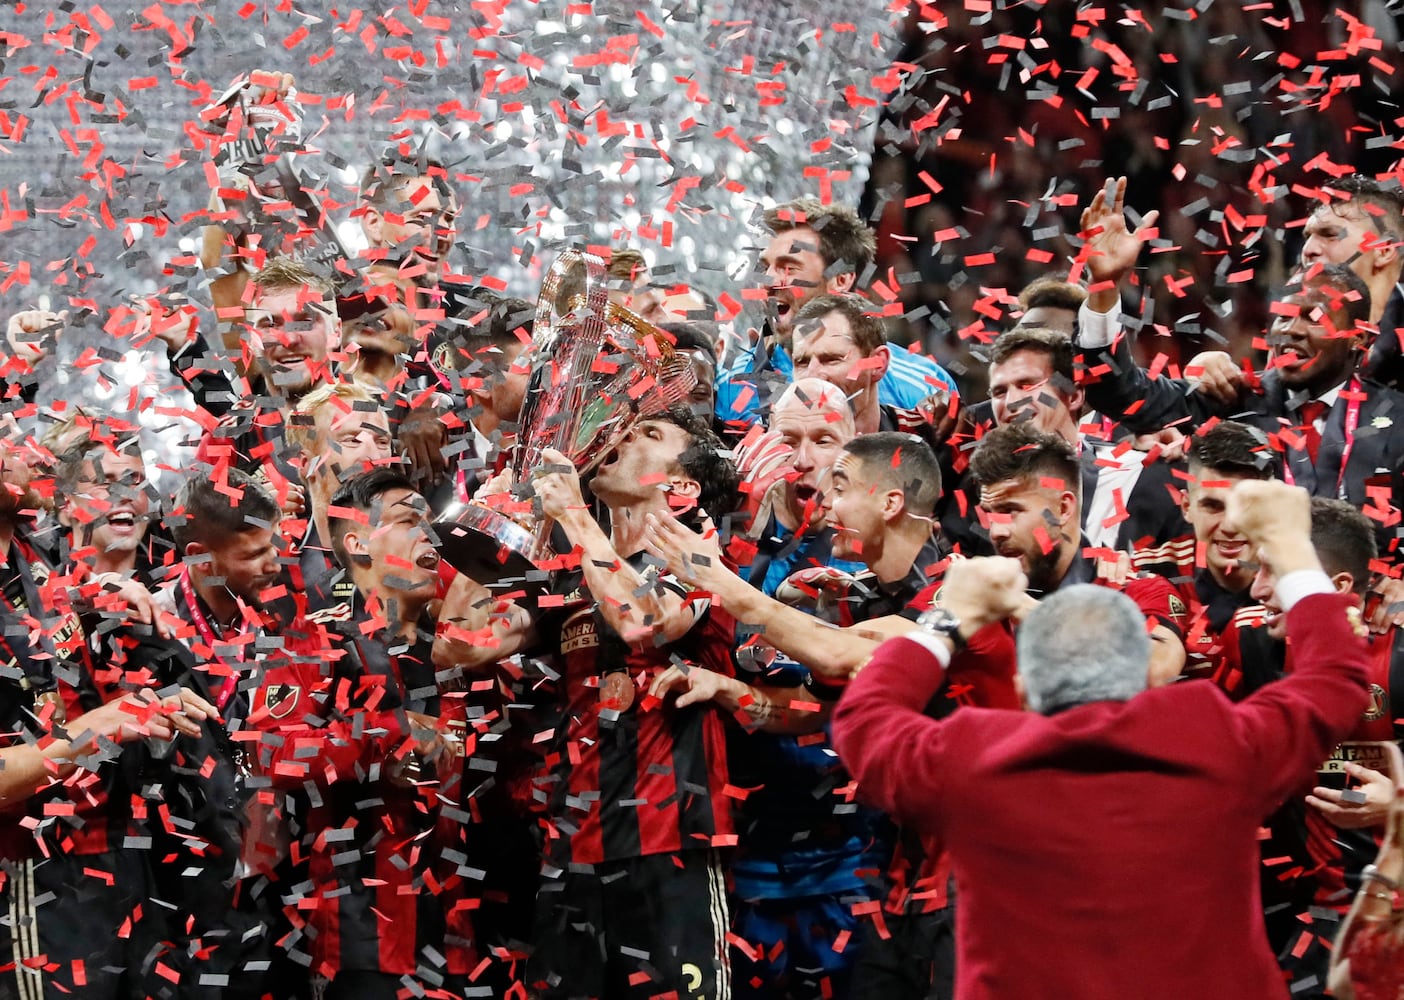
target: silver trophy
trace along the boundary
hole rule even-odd
[[[542,465],[542,451],[553,448],[568,456],[583,478],[618,444],[637,421],[684,403],[697,380],[685,358],[675,352],[666,334],[628,310],[609,301],[607,268],[600,258],[572,249],[560,254],[545,277],[537,304],[531,353],[534,365],[518,422],[518,442],[510,465],[514,489],[529,487],[530,473]],[[530,529],[512,517],[474,501],[452,503],[435,522],[441,554],[454,567],[481,584],[538,588],[546,584],[556,555],[550,544],[552,521],[542,518]]]

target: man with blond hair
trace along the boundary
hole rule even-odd
[[[250,280],[251,291],[246,293],[246,346],[251,370],[262,374],[267,394],[245,397],[202,440],[195,459],[210,466],[231,465],[251,474],[263,470],[285,510],[289,507],[288,485],[297,483],[285,437],[286,421],[297,401],[321,383],[329,382],[339,355],[341,328],[331,281],[299,261],[285,257],[273,257]]]
[[[298,403],[287,429],[288,446],[295,450],[306,494],[306,527],[297,550],[297,562],[291,569],[294,595],[307,603],[302,611],[315,620],[327,615],[342,617],[348,610],[354,583],[341,572],[331,550],[330,501],[340,486],[366,470],[389,463],[394,455],[388,416],[374,394],[360,383],[332,383],[316,388]]]

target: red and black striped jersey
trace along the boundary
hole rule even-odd
[[[685,850],[733,846],[736,839],[728,781],[724,714],[714,706],[696,705],[678,709],[670,700],[662,702],[646,695],[653,678],[675,663],[693,664],[734,677],[734,619],[698,594],[685,595],[696,616],[692,628],[676,642],[644,647],[627,643],[604,622],[582,589],[566,596],[559,633],[547,647],[558,649],[563,670],[558,693],[565,711],[535,790],[545,798],[545,856],[553,865],[591,864]],[[620,700],[602,698],[602,680],[621,673],[630,693]]]
[[[285,910],[297,925],[310,928],[311,971],[328,977],[346,969],[410,975],[425,961],[425,947],[444,953],[444,902],[439,895],[440,883],[428,875],[436,853],[428,848],[438,817],[440,782],[432,772],[419,769],[412,751],[407,709],[437,714],[438,701],[429,654],[432,630],[408,646],[377,628],[358,600],[348,621],[333,623],[333,635],[313,622],[300,622],[286,630],[288,653],[275,668],[266,671],[252,699],[250,722],[260,733],[256,766],[273,781],[272,798],[284,811],[294,800],[299,821],[293,828],[293,861],[306,860],[309,886],[299,899]]]
[[[76,738],[84,734],[78,717],[138,687],[159,686],[148,664],[109,656],[94,656],[105,648],[95,640],[91,644],[68,598],[68,578],[56,574],[23,538],[15,538],[5,565],[13,572],[13,585],[3,587],[6,625],[1,642],[19,676],[6,678],[6,686],[16,684],[30,720],[31,738],[50,739],[61,730]],[[147,812],[137,771],[141,748],[102,740],[88,746],[72,772],[61,778],[55,774],[29,801],[17,803],[11,812],[29,817],[0,842],[0,848],[9,857],[32,857],[57,851],[72,855],[92,855],[122,848],[131,839],[145,836],[139,824]],[[50,716],[33,704],[33,693],[42,690],[54,691],[61,714]]]
[[[1224,683],[1237,671],[1236,655],[1224,644],[1223,636],[1238,611],[1254,603],[1248,592],[1234,593],[1220,588],[1198,553],[1196,539],[1191,534],[1154,547],[1134,549],[1131,553],[1132,569],[1138,573],[1155,575],[1168,581],[1174,589],[1170,599],[1174,624],[1182,634],[1187,660],[1181,677],[1192,679],[1209,679]]]

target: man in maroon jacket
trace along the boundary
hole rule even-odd
[[[1348,600],[1333,591],[1311,546],[1308,494],[1277,482],[1243,482],[1231,493],[1228,515],[1278,577],[1278,596],[1300,659],[1294,674],[1235,705],[1212,685],[1182,684],[1146,690],[1149,639],[1134,604],[1105,588],[1077,587],[1051,595],[1025,617],[1017,635],[1020,676],[1031,713],[969,708],[937,722],[920,711],[942,679],[951,651],[981,628],[1026,610],[1025,578],[1013,560],[973,560],[950,567],[947,602],[925,620],[925,629],[885,643],[851,683],[834,717],[834,744],[865,795],[900,821],[939,834],[951,852],[962,908],[957,930],[957,1000],[1056,998],[1170,1000],[1188,996],[1284,998],[1286,989],[1264,938],[1258,899],[1258,829],[1265,815],[1309,778],[1330,749],[1351,730],[1366,702],[1367,653],[1358,617],[1347,616]]]

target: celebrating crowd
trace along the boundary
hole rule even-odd
[[[448,281],[459,200],[442,165],[393,149],[365,174],[353,212],[369,248],[351,256],[278,210],[264,176],[222,152],[224,220],[203,241],[221,330],[199,330],[192,307],[167,300],[113,311],[191,391],[202,436],[172,495],[156,490],[133,426],[82,405],[11,407],[1,443],[3,899],[0,997],[1116,997],[1399,996],[1404,956],[1404,772],[1394,746],[1404,733],[1399,526],[1404,505],[1404,367],[1398,334],[1404,198],[1397,185],[1357,175],[1333,182],[1308,220],[1296,273],[1267,309],[1266,362],[1207,351],[1172,374],[1138,366],[1118,315],[1157,215],[1128,222],[1126,179],[1112,179],[1085,204],[1076,261],[1025,288],[1017,321],[988,347],[989,401],[970,400],[940,364],[889,344],[881,308],[864,293],[876,240],[850,207],[808,198],[771,208],[756,271],[769,308],[762,329],[728,330],[714,301],[685,282],[653,282],[641,254],[621,246],[600,264],[610,311],[677,365],[630,385],[617,433],[598,454],[543,448],[530,468],[519,459],[559,414],[528,424],[523,403],[565,378],[531,302]],[[550,548],[525,575],[449,564],[473,506],[549,531]],[[66,317],[36,308],[7,317],[6,399],[25,401]],[[270,79],[216,127],[281,133],[288,80]],[[605,349],[596,366],[628,364],[627,352]]]

